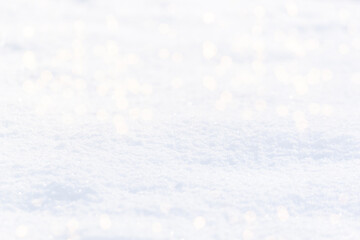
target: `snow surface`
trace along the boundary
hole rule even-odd
[[[104,240],[127,239],[259,239],[269,240],[292,239],[360,239],[360,1],[351,0],[274,0],[270,1],[222,0],[128,0],[0,0],[0,239],[59,239]]]

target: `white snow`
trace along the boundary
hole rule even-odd
[[[0,0],[0,239],[108,240],[123,239],[238,239],[250,240],[321,239],[360,239],[360,14],[360,2],[353,0],[275,0],[271,1],[221,0],[122,0]]]

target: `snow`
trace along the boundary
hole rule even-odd
[[[270,240],[299,239],[360,239],[360,114],[359,110],[360,92],[360,2],[329,0],[257,1],[234,0],[212,1],[190,0],[136,0],[132,1],[102,0],[2,0],[0,7],[0,239],[108,240],[123,239],[259,239]]]

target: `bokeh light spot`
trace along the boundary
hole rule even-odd
[[[288,220],[289,216],[289,214],[287,208],[283,206],[281,206],[277,208],[277,215],[279,219],[279,220],[284,222]]]
[[[277,106],[276,109],[277,114],[281,117],[286,117],[288,115],[289,111],[288,107],[283,105],[279,105],[281,106]]]
[[[67,224],[68,231],[71,233],[72,233],[76,232],[79,228],[80,225],[79,224],[78,219],[77,221],[74,217],[73,219],[70,219]]]
[[[17,227],[16,230],[16,236],[19,238],[23,238],[27,236],[28,235],[28,231],[29,231],[28,227],[24,225],[21,225]]]
[[[245,230],[244,230],[242,235],[244,240],[250,240],[254,238],[254,234],[251,230],[247,229]]]
[[[195,228],[199,230],[205,227],[206,223],[206,222],[205,218],[201,216],[197,216],[193,221],[193,225]]]
[[[23,56],[22,61],[23,59],[23,63],[25,67],[26,68],[30,70],[36,70],[37,66],[37,62],[35,54],[31,51],[26,51]]]
[[[152,225],[152,230],[154,233],[158,233],[162,232],[163,228],[162,224],[158,222],[154,222]]]
[[[251,211],[247,211],[244,215],[244,218],[247,223],[254,223],[256,221],[257,217],[255,212]]]
[[[208,89],[212,91],[214,91],[216,89],[217,85],[216,81],[213,77],[209,76],[205,76],[203,79],[203,86]]]
[[[124,118],[120,115],[116,115],[113,119],[113,122],[115,127],[118,134],[122,135],[126,135],[128,132],[129,131],[128,126]]]
[[[217,52],[217,48],[215,44],[209,41],[207,41],[203,43],[203,55],[205,59],[211,59],[216,56]]]
[[[210,24],[214,22],[215,20],[215,15],[211,12],[208,12],[204,13],[202,18],[204,23],[206,24]]]
[[[110,229],[112,226],[112,222],[109,216],[105,214],[104,214],[100,216],[99,220],[99,224],[101,228],[101,229],[106,230]]]

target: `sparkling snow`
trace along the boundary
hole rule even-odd
[[[360,1],[352,0],[254,0],[128,0],[0,0],[0,239],[68,240],[201,239],[283,240],[288,239],[360,239]]]

